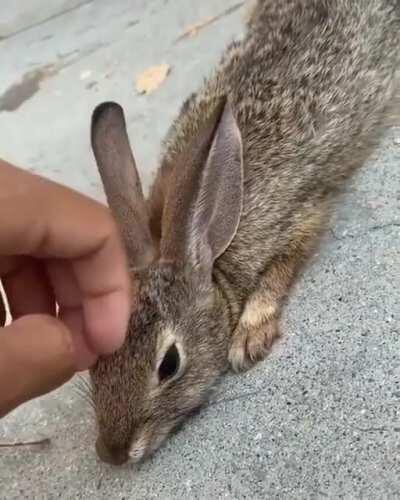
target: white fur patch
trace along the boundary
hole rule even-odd
[[[149,443],[146,435],[142,434],[133,444],[129,453],[130,459],[134,462],[139,462],[144,456],[146,452]]]
[[[274,316],[277,310],[277,307],[269,301],[262,298],[254,298],[249,301],[246,305],[242,315],[240,319],[240,325],[245,328],[252,328],[256,327],[269,320]]]
[[[229,352],[229,361],[234,372],[238,373],[244,369],[246,365],[246,355],[245,346],[244,342],[240,343],[234,343]]]

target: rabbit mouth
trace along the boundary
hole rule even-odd
[[[105,444],[102,438],[101,439],[100,435],[96,442],[96,450],[99,458],[105,463],[112,465],[119,466],[125,464],[129,459],[129,455],[125,448],[108,448]]]

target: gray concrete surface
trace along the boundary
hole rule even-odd
[[[400,128],[390,129],[378,153],[348,191],[322,248],[296,288],[286,312],[284,323],[285,336],[268,360],[246,375],[226,377],[217,388],[211,402],[150,460],[138,466],[112,468],[98,462],[93,450],[94,428],[91,410],[77,394],[74,381],[55,393],[20,408],[0,422],[0,442],[51,437],[51,446],[43,448],[0,449],[0,499],[42,498],[167,499],[227,498],[238,499],[391,499],[400,498],[400,341],[399,328],[400,244]],[[0,41],[0,156],[104,200],[89,144],[89,124],[92,108],[103,99],[118,99],[127,109],[129,130],[147,186],[158,158],[160,140],[184,97],[201,83],[227,42],[242,31],[243,8],[221,18],[191,38],[175,41],[186,27],[235,5],[237,0],[205,0],[189,4],[184,0],[97,0]],[[172,66],[171,75],[155,94],[146,97],[135,94],[134,79],[144,68],[165,62]],[[12,112],[3,109],[17,106],[22,94],[25,100]]]
[[[2,0],[1,5],[0,30],[0,39],[19,33],[55,17],[60,16],[69,11],[93,0],[29,0],[29,2],[24,2],[12,0]]]

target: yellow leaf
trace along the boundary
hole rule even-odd
[[[164,63],[160,65],[151,67],[146,70],[137,77],[136,82],[136,89],[139,93],[144,94],[150,94],[156,90],[164,81],[167,77],[171,69],[169,65]]]

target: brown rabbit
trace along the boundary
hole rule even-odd
[[[90,372],[99,431],[96,451],[103,460],[118,464],[132,458],[137,461],[153,452],[170,432],[188,415],[202,404],[214,382],[230,366],[237,372],[248,368],[264,358],[277,335],[281,308],[296,275],[312,249],[325,223],[334,194],[371,153],[383,130],[386,113],[391,105],[400,53],[400,0],[260,0],[253,12],[245,39],[228,47],[216,71],[200,91],[186,100],[166,139],[161,164],[148,201],[144,200],[136,167],[129,146],[122,109],[116,103],[103,103],[93,113],[92,144],[111,209],[121,226],[132,269],[132,315],[126,344],[115,355],[100,360]]]

